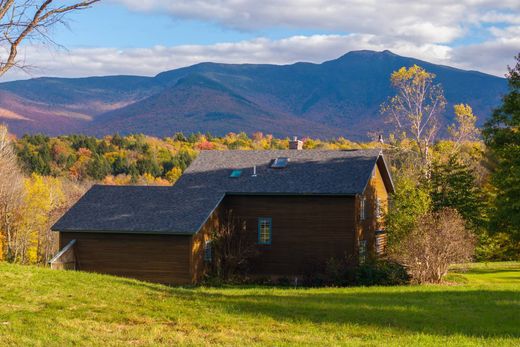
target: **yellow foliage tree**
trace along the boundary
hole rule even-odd
[[[458,104],[454,105],[455,123],[449,126],[448,130],[452,138],[454,145],[453,152],[457,152],[461,146],[464,142],[469,141],[475,140],[479,132],[476,126],[476,122],[477,118],[473,113],[471,106],[467,104]]]
[[[433,82],[435,75],[428,72],[420,66],[415,65],[409,68],[404,67],[392,73],[391,78],[391,82],[397,93],[386,103],[382,105],[382,113],[389,115],[390,119],[396,126],[396,131],[411,137],[416,144],[421,161],[426,172],[430,162],[430,155],[429,151],[438,130],[439,120],[439,116],[443,111],[446,103],[441,86]]]
[[[182,170],[180,168],[176,167],[175,167],[166,173],[166,178],[170,183],[174,183],[179,179],[182,174]]]
[[[17,234],[18,251],[15,260],[24,263],[35,263],[47,260],[51,255],[53,247],[53,237],[49,230],[52,211],[60,207],[65,201],[65,197],[60,180],[52,177],[43,177],[33,173],[30,178],[25,179],[24,185],[25,191],[23,208],[24,210],[22,222]]]

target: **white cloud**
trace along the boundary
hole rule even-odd
[[[252,30],[277,27],[311,28],[379,35],[395,39],[405,39],[417,44],[434,43],[447,43],[463,36],[467,26],[498,22],[517,23],[520,19],[520,0],[457,0],[406,1],[400,0],[288,0],[283,1],[275,0],[196,0],[179,0],[175,1],[155,0],[111,0],[120,3],[135,11],[142,11],[166,13],[178,18],[198,19],[217,23],[226,27],[242,30]]]
[[[467,45],[458,47],[454,49],[449,60],[452,64],[463,68],[483,71],[503,77],[507,71],[506,65],[514,66],[514,56],[520,53],[520,26],[511,26],[503,29],[493,27],[489,30],[494,37],[491,39],[478,44]]]

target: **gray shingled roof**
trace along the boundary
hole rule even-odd
[[[382,164],[379,150],[338,151],[314,150],[268,150],[264,151],[202,151],[173,187],[129,186],[95,186],[90,190],[53,226],[53,230],[64,231],[90,231],[189,234],[196,233],[226,194],[354,195],[363,193],[378,158]],[[276,169],[270,168],[271,161],[278,157],[289,157],[289,163],[286,168]],[[243,170],[240,178],[229,178],[231,170]],[[394,190],[389,175],[387,181],[389,190]],[[257,169],[257,177],[252,176],[254,165]]]

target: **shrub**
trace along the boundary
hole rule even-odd
[[[325,265],[322,271],[315,272],[311,275],[307,274],[303,280],[303,285],[315,287],[328,286],[350,286],[361,285],[365,286],[382,285],[403,285],[409,283],[410,278],[405,268],[396,262],[385,260],[372,260],[358,267],[350,265],[348,261],[331,258]]]
[[[233,215],[231,210],[221,221],[217,228],[213,229],[210,236],[214,255],[209,270],[208,276],[212,277],[216,277],[225,282],[242,282],[247,280],[247,274],[250,260],[257,255],[257,250],[254,243],[248,236],[246,227],[246,223]]]
[[[375,285],[384,285],[388,286],[393,285],[401,285],[408,284],[410,280],[410,277],[404,267],[397,262],[384,260],[384,261],[369,262],[358,267],[355,272],[355,281],[356,285],[370,286]]]
[[[466,229],[464,220],[456,210],[446,208],[436,212],[432,212],[420,217],[414,229],[403,239],[398,248],[392,250],[391,257],[405,266],[413,280],[418,283],[439,283],[446,274],[450,264],[466,262],[472,259],[475,247],[475,236]]]

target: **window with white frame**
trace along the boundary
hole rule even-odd
[[[366,199],[363,195],[360,200],[360,216],[359,214],[360,220],[365,220],[365,211]]]

